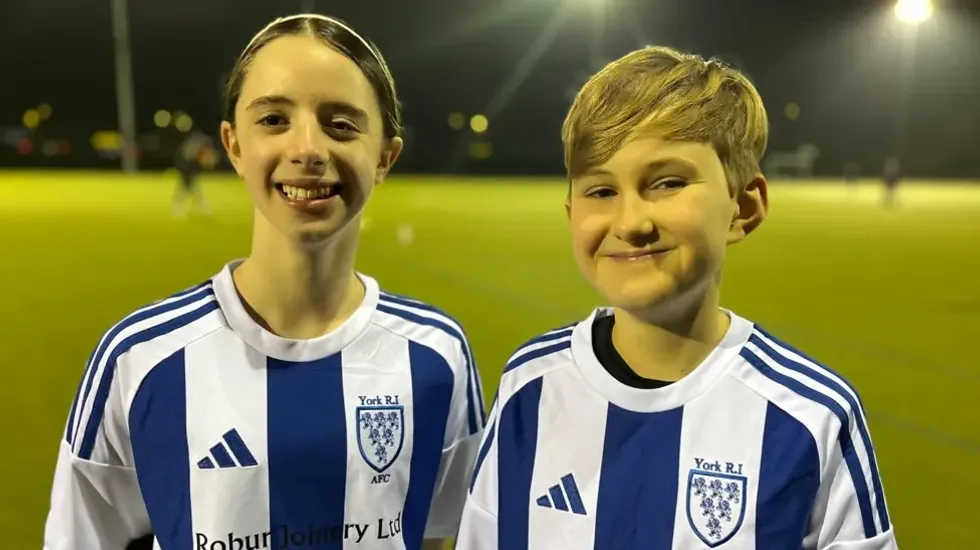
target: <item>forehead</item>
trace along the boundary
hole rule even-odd
[[[629,140],[605,162],[586,171],[583,176],[596,172],[603,172],[626,175],[631,175],[660,166],[682,165],[704,176],[723,171],[721,162],[715,150],[710,144],[696,141],[687,141],[671,140],[656,136],[647,136]]]
[[[285,36],[274,39],[258,50],[250,65],[241,91],[241,104],[247,105],[251,98],[269,95],[284,95],[297,102],[310,100],[317,101],[346,101],[371,113],[377,108],[373,89],[367,78],[354,61],[317,38],[309,36]]]

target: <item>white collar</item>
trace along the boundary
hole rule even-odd
[[[335,354],[358,338],[370,325],[378,303],[380,293],[378,284],[373,278],[357,273],[365,288],[364,299],[355,312],[342,324],[331,332],[315,338],[304,340],[286,339],[271,333],[254,321],[245,308],[235,286],[232,273],[243,261],[239,259],[228,263],[213,279],[213,288],[220,307],[230,327],[241,339],[264,355],[285,361],[302,362],[319,359]]]
[[[571,349],[576,366],[588,383],[607,400],[623,408],[638,412],[656,412],[668,410],[682,406],[707,390],[729,370],[742,347],[747,341],[753,330],[752,323],[724,309],[731,320],[729,328],[719,344],[700,365],[685,377],[665,387],[652,389],[640,389],[627,386],[615,379],[600,363],[593,351],[592,326],[596,319],[613,313],[608,308],[598,308],[584,321],[575,326],[572,336]]]

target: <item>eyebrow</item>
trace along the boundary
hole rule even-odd
[[[246,109],[247,110],[263,106],[282,105],[293,105],[296,103],[286,96],[278,95],[267,95],[265,96],[261,96],[250,102]]]
[[[265,95],[257,98],[250,102],[245,110],[249,110],[261,107],[276,106],[293,106],[297,103],[285,95]],[[324,104],[320,109],[345,113],[353,117],[367,119],[368,115],[365,111],[349,103],[341,101],[331,101]]]
[[[646,173],[657,171],[670,167],[679,166],[686,169],[697,171],[696,165],[690,161],[679,157],[668,157],[666,158],[658,159],[648,162],[643,166],[642,171]],[[608,176],[612,174],[604,169],[596,167],[591,167],[583,172],[580,177],[595,176]]]

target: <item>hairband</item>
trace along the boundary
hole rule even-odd
[[[270,29],[281,23],[297,19],[317,19],[329,22],[342,28],[358,39],[372,55],[382,67],[387,66],[380,57],[379,53],[358,33],[352,28],[339,20],[326,16],[318,14],[299,14],[280,18],[273,21],[255,35],[243,51],[248,51],[254,42]]]

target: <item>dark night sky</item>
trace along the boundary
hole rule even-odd
[[[931,175],[980,176],[980,11],[967,0],[948,0],[934,19],[919,29],[913,56],[907,55],[908,31],[892,19],[888,0],[610,0],[602,51],[607,60],[646,42],[719,56],[750,73],[769,107],[772,133],[770,151],[791,149],[808,140],[821,146],[820,171],[835,174],[847,160],[857,160],[875,171],[885,156],[901,148],[907,170]],[[411,133],[409,164],[418,169],[444,170],[457,139],[445,123],[449,111],[482,112],[561,7],[576,0],[313,0],[317,11],[345,19],[380,45],[395,74]],[[51,125],[69,133],[114,128],[116,119],[110,9],[109,0],[1,0],[0,5],[0,75],[0,126],[16,126],[24,110],[45,100],[55,107]],[[299,12],[303,0],[129,0],[139,128],[149,132],[154,111],[161,108],[187,111],[208,132],[217,126],[221,80],[248,39],[273,17]],[[569,101],[565,92],[588,74],[593,21],[586,10],[570,13],[549,47],[501,113],[491,119],[496,169],[526,171],[561,169],[559,127]],[[783,106],[791,100],[800,104],[803,115],[794,123],[783,116]]]

